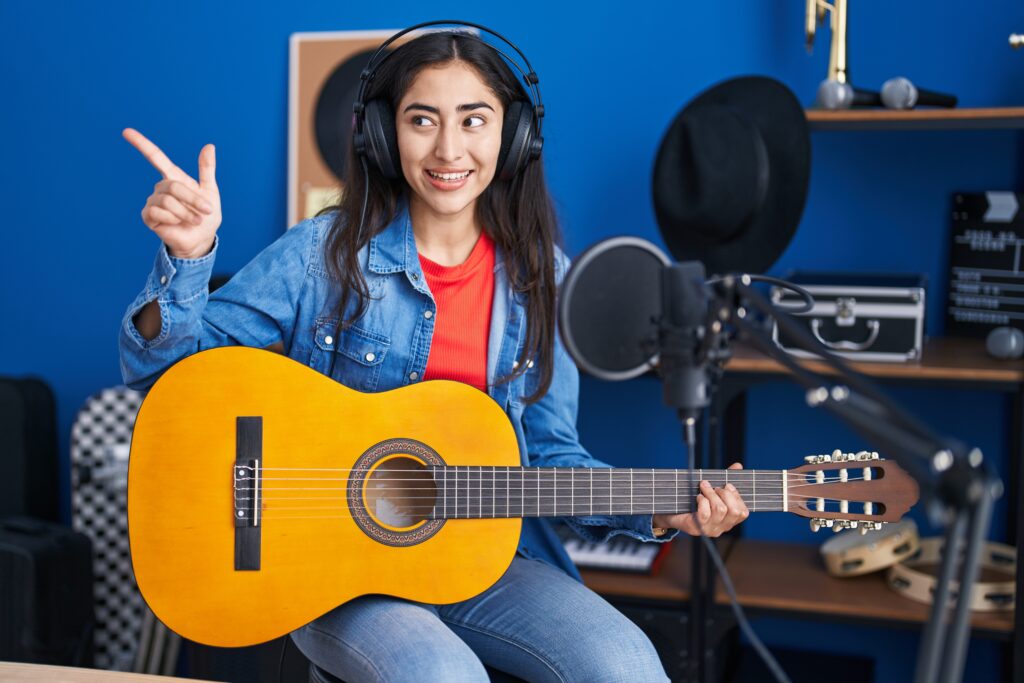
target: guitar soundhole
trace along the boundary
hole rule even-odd
[[[424,443],[411,439],[395,438],[374,445],[356,461],[349,478],[347,499],[354,521],[369,536],[380,543],[391,546],[410,546],[420,543],[434,535],[444,523],[443,519],[433,518],[437,493],[430,467],[444,466],[444,462],[436,452]]]
[[[411,458],[398,456],[387,460],[372,470],[368,478],[364,490],[368,509],[373,518],[383,525],[396,528],[411,528],[427,520],[433,511],[437,493],[431,474],[427,471],[422,463]]]

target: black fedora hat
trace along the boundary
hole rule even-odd
[[[726,80],[699,94],[677,115],[660,144],[654,167],[653,194],[655,213],[663,239],[676,260],[701,260],[709,273],[743,272],[762,273],[777,260],[791,240],[804,209],[810,174],[810,142],[806,118],[801,104],[786,86],[770,77],[750,76]]]

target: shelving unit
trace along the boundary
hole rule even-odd
[[[928,618],[929,607],[897,595],[885,583],[884,573],[841,580],[827,575],[816,546],[734,538],[719,545],[733,581],[739,602],[750,612],[884,627],[921,628]],[[940,338],[926,342],[920,362],[896,363],[851,363],[853,369],[883,384],[913,385],[939,389],[996,391],[1008,397],[1010,419],[1007,444],[1009,469],[1006,485],[1009,542],[1024,549],[1024,520],[1019,520],[1024,467],[1024,361],[998,361],[987,356],[980,340]],[[588,586],[612,600],[635,604],[666,605],[686,611],[692,622],[690,646],[703,654],[702,663],[690,673],[713,681],[715,665],[710,656],[709,614],[715,613],[714,628],[721,630],[728,599],[718,580],[711,592],[709,560],[686,539],[676,542],[657,577],[639,577],[589,571],[582,573]],[[1024,107],[907,110],[863,109],[839,111],[806,110],[810,131],[1024,130]],[[747,391],[760,383],[784,380],[786,371],[778,362],[743,346],[735,348],[709,413],[710,459],[701,466],[717,468],[728,462],[742,461],[745,451],[743,431]],[[1010,613],[971,613],[972,634],[1007,642],[1012,681],[1024,683],[1024,616],[1021,609]],[[1018,595],[1024,595],[1024,566],[1019,566],[1016,582]],[[819,361],[801,361],[811,369],[827,372],[827,367]]]
[[[929,607],[898,595],[885,584],[885,572],[844,579],[828,576],[816,545],[810,545],[729,537],[719,541],[719,549],[725,561],[740,603],[748,613],[848,623],[891,628],[921,628],[928,618]],[[1024,361],[1000,361],[987,356],[979,339],[939,338],[926,341],[920,362],[903,363],[853,362],[850,367],[882,384],[997,391],[1010,397],[1013,418],[1009,426],[1010,471],[1007,486],[1009,523],[1007,533],[1022,548],[1024,524],[1017,523],[1018,501],[1022,486],[1020,461],[1024,458]],[[721,467],[725,462],[742,461],[745,447],[741,426],[745,416],[745,395],[752,388],[763,383],[784,381],[787,370],[774,360],[748,347],[737,345],[728,364],[710,412],[712,461],[704,466]],[[694,558],[692,540],[681,537],[674,544],[656,576],[638,576],[606,571],[582,571],[585,584],[617,604],[660,606],[688,611],[694,596]],[[974,613],[971,617],[972,634],[1011,644],[1014,681],[1024,680],[1024,653],[1014,613]],[[729,600],[719,580],[713,595],[714,610],[724,616]],[[801,364],[817,372],[827,372],[831,369],[818,360],[800,360]],[[1022,591],[1022,574],[1017,573],[1018,592]],[[710,679],[713,666],[709,663],[704,672]]]
[[[858,622],[874,626],[919,628],[926,622],[930,608],[899,596],[886,586],[883,573],[851,579],[838,579],[827,575],[817,554],[819,548],[797,544],[738,539],[727,563],[741,603],[755,611],[771,614]],[[1008,503],[1007,534],[1013,544],[1021,548],[1024,526],[1017,521],[1022,483],[1020,462],[1024,457],[1024,361],[1001,361],[987,356],[981,339],[937,338],[926,341],[920,361],[904,363],[850,362],[852,369],[882,384],[953,390],[980,390],[1000,392],[1008,397],[1011,407],[1007,435],[1010,474],[1005,482]],[[746,392],[761,383],[784,380],[787,371],[775,361],[750,348],[739,346],[727,366],[712,413],[720,432],[720,441],[712,441],[712,468],[716,455],[727,461],[742,460],[745,449],[739,426],[744,418]],[[1014,681],[1024,681],[1024,649],[1016,613],[971,613],[972,635],[1009,642]],[[817,372],[832,374],[821,361],[805,360],[801,364]],[[1018,570],[1017,589],[1022,591],[1022,573]]]

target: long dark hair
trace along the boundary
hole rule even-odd
[[[524,400],[530,404],[542,398],[551,384],[556,314],[555,309],[556,286],[554,245],[561,242],[556,216],[548,191],[540,158],[510,180],[494,179],[479,197],[475,209],[476,218],[503,252],[503,263],[512,289],[525,298],[527,321],[526,343],[515,372],[496,381],[506,382],[528,370],[528,359],[534,359],[540,373],[536,390]],[[387,179],[372,164],[368,164],[368,187],[360,161],[350,147],[340,203],[321,210],[320,214],[337,211],[325,245],[325,259],[331,274],[340,281],[342,289],[338,315],[344,328],[350,326],[365,313],[369,293],[357,252],[397,217],[403,197],[411,191],[405,178]],[[525,89],[499,54],[477,37],[457,32],[430,32],[400,46],[380,65],[367,89],[365,99],[386,98],[396,112],[401,99],[422,69],[460,61],[472,67],[507,109],[513,101],[529,99]],[[353,295],[357,303],[351,316],[344,316]],[[366,190],[365,223],[358,231]]]

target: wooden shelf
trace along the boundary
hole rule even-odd
[[[913,130],[1024,129],[1024,107],[1006,107],[1002,108],[968,108],[899,110],[877,109],[853,109],[840,111],[807,109],[806,115],[812,131],[846,130]]]
[[[817,546],[740,539],[735,545],[728,559],[727,564],[740,603],[747,607],[834,617],[838,616],[859,619],[879,619],[922,624],[927,621],[930,606],[903,597],[887,586],[884,571],[853,578],[835,578],[826,573]],[[972,628],[999,634],[1010,634],[1013,630],[1013,612],[973,612],[971,619]],[[716,602],[729,602],[720,586],[716,592]]]
[[[817,546],[740,539],[720,543],[719,548],[724,557],[740,603],[746,608],[798,615],[869,621],[883,620],[917,625],[927,622],[930,607],[899,595],[887,586],[884,571],[858,577],[841,579],[827,575]],[[605,571],[586,570],[581,573],[587,586],[608,598],[643,599],[685,604],[690,594],[690,538],[675,540],[657,576],[641,576]],[[972,628],[984,634],[1006,637],[1013,632],[1013,612],[992,613],[974,612],[971,618]],[[719,582],[716,588],[715,603],[729,605],[729,597]]]
[[[885,363],[881,362],[851,362],[851,367],[863,374],[874,377],[922,381],[986,382],[1018,384],[1024,382],[1024,360],[1002,361],[988,356],[984,349],[984,342],[979,339],[951,338],[936,338],[925,341],[921,360],[916,362]],[[786,369],[776,361],[749,347],[741,344],[734,347],[734,354],[725,367],[727,372],[742,373],[786,373]],[[834,374],[828,366],[818,360],[800,360],[800,364],[816,372]]]

